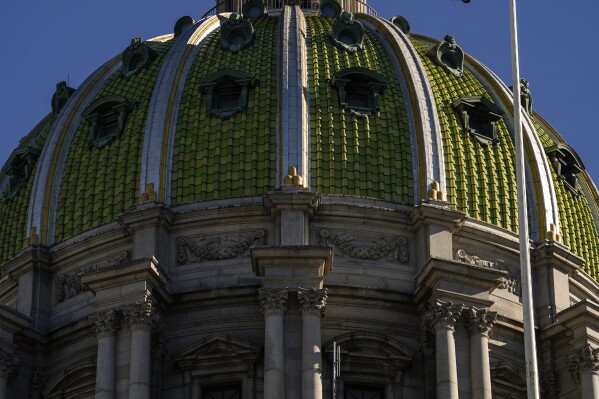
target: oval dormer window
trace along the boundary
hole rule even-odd
[[[326,0],[321,3],[321,4],[319,8],[320,11],[320,15],[327,18],[336,18],[340,15],[341,11],[341,7],[340,7],[339,3],[333,0]]]

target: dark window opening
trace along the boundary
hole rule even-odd
[[[344,395],[344,399],[385,399],[384,389],[380,387],[376,387],[350,384],[346,384],[344,388],[345,393]]]
[[[564,186],[574,194],[579,195],[578,184],[578,174],[584,170],[585,168],[575,151],[565,144],[558,144],[547,149],[546,151],[557,176],[564,182]]]
[[[363,117],[377,113],[379,110],[379,98],[385,87],[385,81],[381,76],[371,71],[361,68],[351,68],[334,74],[331,84],[337,88],[341,107],[357,116]]]
[[[470,134],[475,140],[484,145],[488,145],[495,144],[499,141],[497,137],[497,124],[504,112],[500,109],[489,100],[481,96],[467,96],[459,98],[451,105],[457,113],[462,123],[463,131]]]
[[[241,399],[241,384],[234,384],[232,385],[223,385],[202,387],[202,398],[209,399]]]
[[[246,111],[249,91],[254,85],[254,81],[253,77],[242,72],[230,70],[222,70],[203,79],[200,84],[205,94],[208,115],[217,117],[223,119],[231,118],[238,113]]]
[[[366,82],[352,82],[346,86],[347,104],[349,107],[361,109],[365,109],[365,110],[370,108],[370,90]]]
[[[240,107],[241,87],[233,83],[227,83],[216,87],[214,95],[214,99],[213,110],[223,111],[228,110],[236,109]]]

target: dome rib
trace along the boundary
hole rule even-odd
[[[27,225],[27,231],[39,235],[41,244],[48,245],[53,243],[53,220],[57,209],[58,195],[62,177],[62,171],[66,162],[66,157],[75,134],[81,121],[81,111],[89,106],[103,85],[120,67],[120,56],[116,56],[98,69],[83,82],[79,89],[75,91],[67,104],[61,111],[49,134],[39,159],[31,194],[28,220]]]
[[[184,83],[192,61],[199,50],[200,44],[206,36],[219,26],[217,17],[210,17],[196,23],[195,29],[189,29],[175,39],[174,43],[164,60],[153,92],[147,119],[140,179],[140,196],[147,192],[153,184],[153,191],[158,193],[158,200],[170,203],[166,196],[167,190],[167,176],[172,158],[172,145],[169,146],[171,135],[174,139],[174,129]]]

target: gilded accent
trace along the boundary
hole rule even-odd
[[[297,169],[296,167],[290,167],[288,170],[288,175],[285,176],[284,181],[284,185],[287,186],[301,186],[303,185],[303,181],[301,176],[298,176]]]

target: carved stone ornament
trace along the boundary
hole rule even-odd
[[[236,53],[252,44],[255,35],[254,28],[250,20],[246,19],[240,14],[236,13],[232,13],[228,19],[221,26],[221,35],[220,42],[222,48],[231,52]]]
[[[498,283],[497,288],[506,290],[509,292],[519,296],[521,295],[521,278],[519,273],[513,273],[515,274],[510,274],[506,277],[500,278]]]
[[[591,347],[591,345],[587,343],[584,347],[577,349],[574,353],[569,356],[570,364],[570,371],[572,375],[578,378],[581,373],[588,373],[590,372],[595,373],[599,372],[599,348],[595,349]]]
[[[99,312],[95,314],[88,316],[89,323],[93,330],[96,337],[100,338],[102,337],[113,336],[118,328],[119,316],[115,310],[109,310],[104,312]]]
[[[444,39],[429,50],[428,55],[434,62],[450,73],[457,77],[461,77],[463,73],[464,54],[460,46],[457,45],[454,37],[450,35],[446,35]]]
[[[432,303],[428,311],[424,316],[426,321],[429,326],[433,327],[435,331],[440,328],[448,328],[453,330],[462,313],[464,306],[461,304],[454,305],[451,301],[447,302],[438,300],[433,305]]]
[[[193,239],[189,237],[180,237],[177,241],[177,263],[180,265],[208,260],[218,260],[231,259],[245,254],[251,245],[255,244],[260,245],[264,243],[265,230],[255,230],[257,231],[216,236],[212,236]]]
[[[484,267],[489,268],[494,268],[498,265],[496,262],[488,261],[480,259],[479,257],[474,255],[470,255],[463,249],[458,249],[456,253],[457,259],[464,263],[474,266]]]
[[[497,312],[489,312],[486,308],[480,309],[475,307],[471,307],[467,309],[467,325],[469,329],[472,333],[478,333],[487,336],[491,335],[492,329],[494,325],[497,320]]]
[[[522,107],[528,114],[532,116],[532,105],[533,101],[532,94],[530,88],[529,81],[523,78],[520,79],[521,102]]]
[[[324,315],[324,311],[326,303],[328,296],[328,289],[319,289],[317,290],[313,288],[309,289],[299,288],[297,293],[298,299],[299,304],[298,309],[304,312],[318,311],[322,317]]]
[[[77,295],[88,290],[81,282],[81,276],[87,273],[94,272],[120,266],[130,260],[130,253],[127,251],[123,251],[108,257],[105,262],[84,267],[75,272],[61,275],[57,279],[57,301],[60,303]]]
[[[352,13],[347,11],[343,11],[333,25],[331,33],[331,39],[336,46],[342,49],[352,52],[356,52],[363,48],[364,34],[365,30],[363,25],[358,21],[357,21]]]
[[[321,245],[333,245],[344,254],[358,259],[381,260],[391,260],[406,264],[409,260],[408,241],[405,237],[395,236],[389,236],[369,237],[347,232],[334,233],[329,230],[320,230],[321,241]]]
[[[148,302],[138,303],[121,308],[121,311],[128,325],[132,329],[150,329],[159,323],[159,317],[154,308],[151,302],[147,301]]]
[[[121,56],[122,60],[122,69],[124,78],[129,78],[138,73],[143,69],[150,65],[154,59],[158,56],[157,52],[139,38],[133,38],[129,46],[123,52]]]
[[[286,309],[286,305],[288,297],[288,289],[272,289],[262,288],[258,290],[258,297],[260,305],[262,312],[266,315],[273,313],[283,313]]]
[[[1,376],[7,379],[11,379],[15,377],[19,370],[20,366],[20,361],[18,357],[12,353],[6,351],[0,348],[0,376]]]
[[[52,116],[56,116],[62,109],[75,90],[74,88],[69,87],[65,81],[62,81],[56,84],[56,90],[52,97],[51,101],[52,111]]]

